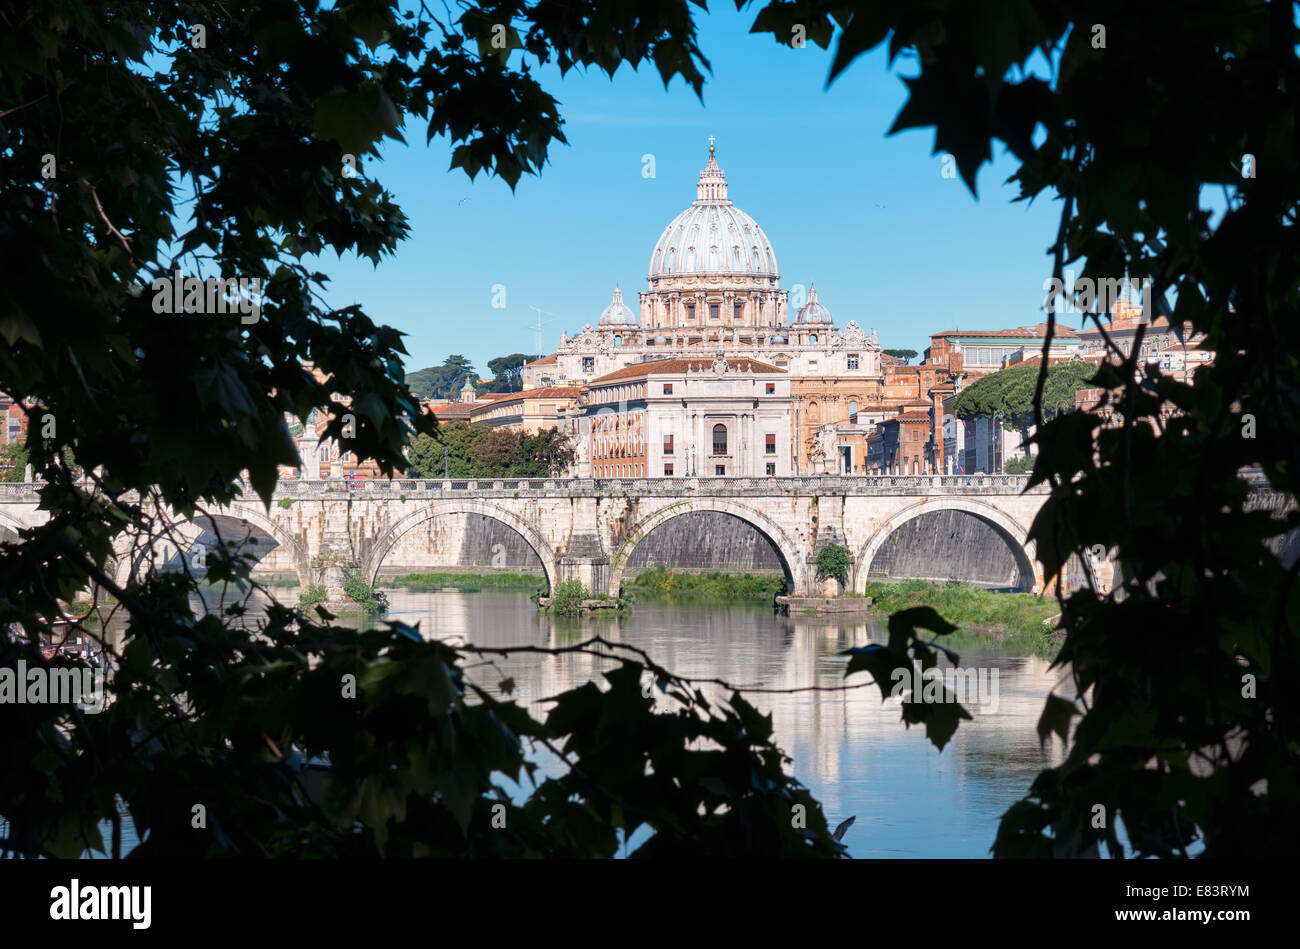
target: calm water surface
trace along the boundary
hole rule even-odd
[[[853,857],[987,857],[1002,813],[1025,793],[1039,769],[1060,762],[1057,750],[1042,751],[1034,731],[1046,695],[1061,678],[1044,660],[967,651],[961,652],[962,667],[997,669],[997,705],[964,702],[971,715],[941,753],[930,744],[920,726],[904,727],[897,701],[882,702],[875,686],[848,691],[747,695],[749,701],[773,718],[775,742],[793,759],[791,771],[821,802],[831,826],[852,815],[857,819],[843,839]],[[569,619],[540,614],[525,593],[468,593],[452,590],[424,593],[388,590],[391,608],[386,618],[417,624],[425,636],[490,646],[565,646],[595,635],[644,649],[655,661],[679,675],[722,679],[739,686],[782,688],[843,685],[846,659],[837,654],[850,647],[885,640],[884,629],[873,619],[774,614],[769,606],[704,603],[663,599],[638,601],[626,615]],[[544,717],[546,698],[599,677],[612,664],[590,655],[496,657],[497,672],[483,666],[469,672],[477,683],[500,695],[495,685],[505,676],[515,679],[514,697]],[[537,754],[543,773],[552,773],[559,763]],[[124,852],[136,843],[128,824],[124,834]],[[277,591],[281,601],[294,602],[297,591]]]
[[[1000,815],[1025,793],[1039,769],[1059,762],[1056,750],[1042,751],[1034,730],[1046,695],[1061,677],[1044,660],[965,651],[961,654],[961,666],[997,669],[997,706],[964,703],[975,719],[964,723],[941,753],[933,748],[920,726],[904,727],[897,701],[882,702],[878,688],[790,694],[754,694],[746,696],[761,712],[772,713],[776,743],[793,759],[792,770],[822,804],[832,826],[852,814],[857,819],[843,839],[854,857],[988,857]],[[852,646],[885,641],[884,629],[873,619],[777,615],[768,607],[641,599],[626,616],[590,616],[572,620],[540,614],[524,594],[443,592],[428,593],[390,592],[390,618],[418,624],[426,636],[467,641],[483,646],[568,645],[593,635],[644,649],[657,662],[679,675],[722,678],[735,685],[774,688],[843,685],[847,659],[837,654]],[[533,703],[598,677],[610,664],[586,655],[541,656],[530,654],[495,659],[501,673],[474,669],[475,681],[490,688],[504,675],[515,679],[517,700]],[[860,673],[849,684],[867,679]]]

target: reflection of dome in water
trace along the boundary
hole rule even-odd
[[[725,175],[716,162],[712,144],[708,164],[700,174],[696,201],[669,224],[654,248],[649,268],[649,277],[697,273],[779,277],[773,246],[755,220],[728,200]]]

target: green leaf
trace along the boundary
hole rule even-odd
[[[900,655],[905,655],[918,627],[930,630],[939,635],[945,635],[954,631],[959,627],[944,620],[934,608],[926,606],[919,606],[896,612],[890,615],[888,622],[889,637],[888,647],[891,652]]]
[[[1070,723],[1073,717],[1080,714],[1076,704],[1053,694],[1049,694],[1037,725],[1037,732],[1040,740],[1045,742],[1052,733],[1057,734],[1063,742],[1068,743]]]
[[[955,698],[952,692],[945,687],[943,691],[943,700],[938,702],[928,701],[906,701],[902,703],[903,719],[907,724],[924,723],[927,738],[941,752],[957,730],[960,721],[973,719],[970,714]]]
[[[380,87],[371,82],[356,91],[336,91],[322,96],[315,105],[314,127],[319,138],[337,141],[344,152],[357,155],[373,151],[373,146],[386,134],[394,133],[399,125],[399,117],[390,98]]]

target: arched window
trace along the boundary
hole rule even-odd
[[[858,402],[855,400],[850,400],[849,405],[849,422],[856,425],[858,420]]]
[[[713,429],[713,453],[716,455],[723,455],[727,454],[727,430],[725,425],[721,424],[716,424]]]

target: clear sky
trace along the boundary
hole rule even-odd
[[[568,146],[555,146],[541,176],[523,176],[514,194],[502,180],[448,170],[451,145],[440,138],[426,146],[424,127],[406,127],[407,146],[389,141],[379,162],[367,160],[362,173],[385,184],[411,219],[411,236],[376,269],[365,260],[321,261],[332,278],[328,300],[338,306],[361,302],[372,317],[408,333],[408,372],[462,353],[486,376],[488,358],[535,349],[535,306],[562,318],[543,325],[543,351],[553,351],[561,334],[595,322],[618,282],[634,312],[655,243],[670,220],[690,204],[712,134],[733,202],[758,221],[775,248],[783,289],[816,282],[819,298],[841,328],[850,318],[879,331],[882,347],[924,350],[930,333],[950,329],[996,329],[1040,322],[1059,205],[1046,199],[1012,204],[1017,188],[1004,183],[1016,165],[1000,153],[979,172],[977,201],[958,178],[944,179],[930,128],[885,136],[906,96],[900,75],[911,73],[906,59],[889,71],[882,47],[860,59],[827,90],[831,53],[818,47],[782,48],[769,35],[749,35],[753,16],[724,4],[710,14],[697,11],[702,49],[713,65],[701,102],[680,78],[666,91],[653,67],[621,68],[612,80],[601,72],[537,72],[545,88],[559,100]],[[504,286],[506,307],[493,308],[493,286]],[[643,177],[644,155],[654,155],[655,178]]]

